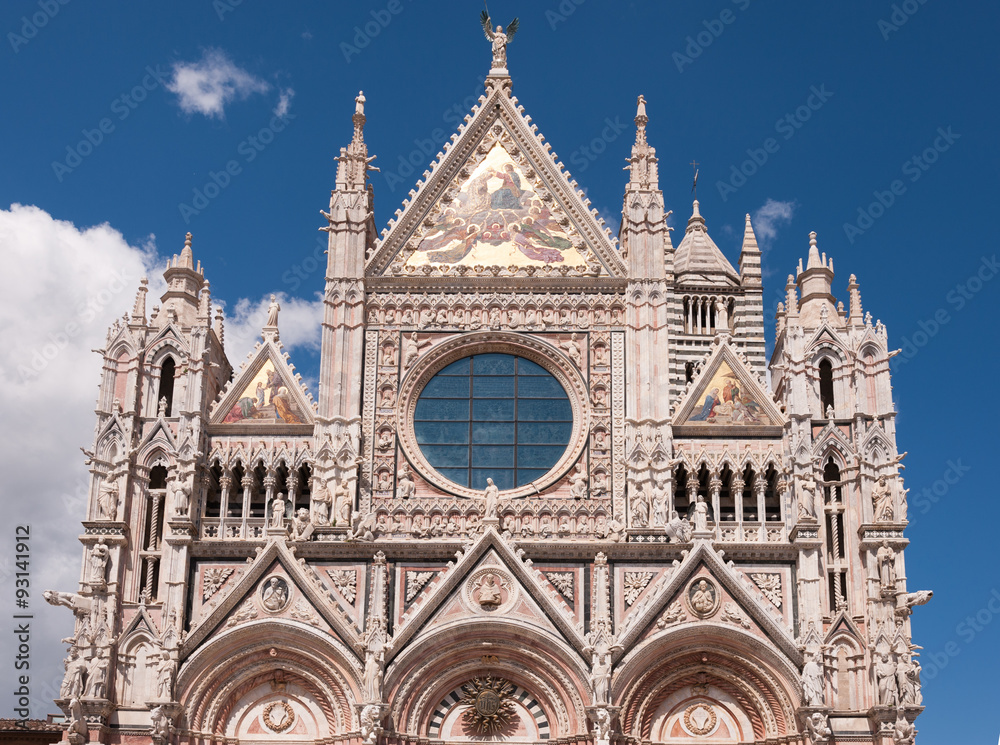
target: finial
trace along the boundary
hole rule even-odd
[[[215,324],[214,329],[220,344],[224,346],[224,318],[222,306],[216,306]]]
[[[364,107],[366,100],[364,96],[363,91],[359,91],[359,95],[355,98],[356,108],[355,113],[358,115],[364,116],[365,112]]]
[[[193,269],[194,267],[192,244],[192,233],[187,231],[184,246],[180,254],[179,259],[175,261],[174,265],[178,267]]]
[[[637,107],[636,124],[645,124],[648,119],[646,113],[646,101],[643,95],[640,94],[637,99]]]
[[[190,248],[191,248],[192,243],[192,239],[193,237],[191,232],[187,232],[186,234],[185,243],[185,247]]]
[[[693,201],[693,208],[692,219],[696,218],[703,219],[700,214],[699,207],[699,202],[696,198]]]
[[[132,323],[145,324],[146,300],[146,296],[148,288],[148,279],[144,275],[140,280],[140,285],[137,291],[131,319]]]
[[[693,170],[693,174],[692,193],[695,198],[695,211],[697,214],[697,208],[698,204],[697,199],[697,185],[699,172],[697,166],[700,164],[694,159],[691,163]]]
[[[825,266],[825,262],[821,260],[817,244],[817,233],[813,230],[809,235],[810,246],[806,269],[822,268]]]

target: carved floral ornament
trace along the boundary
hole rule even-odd
[[[700,702],[687,707],[683,715],[683,723],[685,728],[693,734],[697,736],[705,736],[712,732],[715,728],[718,722],[718,718],[712,707],[704,703]]]
[[[498,353],[520,356],[545,368],[564,388],[569,398],[573,413],[573,430],[565,452],[553,468],[538,480],[500,493],[504,499],[523,497],[543,491],[563,477],[578,460],[586,445],[590,426],[590,406],[587,386],[580,371],[567,355],[548,342],[533,335],[491,331],[467,334],[449,339],[430,348],[427,353],[415,362],[401,382],[395,410],[395,424],[402,448],[408,460],[425,480],[441,491],[463,497],[480,498],[483,491],[458,485],[437,473],[424,456],[417,442],[414,426],[415,409],[422,389],[438,371],[458,360],[475,354]]]

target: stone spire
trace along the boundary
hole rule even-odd
[[[210,284],[206,279],[202,285],[201,292],[199,298],[199,306],[198,319],[203,325],[207,326],[211,319],[211,299]]]
[[[742,286],[761,286],[761,254],[751,222],[751,215],[746,213],[744,237],[739,261],[741,281]]]
[[[162,312],[157,317],[162,323],[165,318],[168,323],[175,318],[183,326],[188,327],[196,324],[199,308],[199,294],[204,281],[203,270],[199,261],[195,264],[192,247],[192,234],[187,232],[182,250],[179,255],[175,255],[169,260],[163,275],[167,285],[167,291],[161,296]]]
[[[685,279],[700,285],[709,284],[733,286],[739,283],[739,275],[708,234],[705,221],[700,212],[699,203],[696,198],[693,202],[693,209],[683,238],[675,253],[675,271],[679,283],[684,283]]]
[[[804,322],[807,327],[814,327],[827,320],[837,318],[837,310],[831,290],[834,273],[832,259],[828,260],[825,253],[821,254],[817,244],[817,234],[812,231],[809,235],[810,244],[806,266],[804,270],[800,262],[796,278],[800,297],[799,312],[804,318]]]
[[[352,117],[354,132],[351,143],[345,148],[341,148],[340,155],[335,159],[339,161],[336,180],[336,190],[341,191],[365,190],[368,170],[380,170],[370,165],[376,156],[369,157],[363,134],[363,129],[366,122],[364,107],[366,100],[362,90],[355,99],[355,112]]]
[[[224,347],[224,318],[222,306],[216,306],[216,309],[214,329],[220,345]]]
[[[629,187],[658,190],[658,160],[655,153],[655,148],[649,145],[646,138],[646,127],[648,120],[646,113],[646,102],[643,96],[639,94],[637,104],[637,114],[635,118],[636,130],[636,136],[635,143],[632,148],[629,164],[625,169],[630,171]]]
[[[145,276],[140,279],[140,285],[137,292],[131,316],[131,323],[139,325],[146,325],[146,297],[148,289],[148,280]]]
[[[849,321],[851,326],[859,327],[864,325],[860,288],[855,275],[850,274],[848,286],[850,307],[849,308]]]
[[[746,214],[745,229],[739,261],[740,282],[744,290],[743,296],[737,299],[736,328],[736,335],[744,341],[746,354],[756,372],[763,377],[765,373],[766,365],[761,258],[761,254],[751,222],[751,216]]]

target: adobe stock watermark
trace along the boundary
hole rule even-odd
[[[289,269],[282,273],[281,278],[283,283],[290,286],[291,293],[297,291],[304,281],[310,278],[317,270],[321,269],[325,271],[327,264],[326,254],[328,249],[328,233],[323,232],[317,239],[316,245],[312,253],[308,255]]]
[[[436,155],[478,101],[487,76],[481,75],[477,79],[477,87],[474,92],[444,110],[441,119],[451,129],[434,128],[427,137],[413,139],[415,148],[406,155],[400,155],[395,170],[388,170],[388,166],[384,166],[381,172],[387,182],[390,192],[394,192],[397,186],[406,182],[406,179],[414,174],[417,168],[423,170]]]
[[[566,22],[569,18],[585,0],[561,0],[556,9],[548,9],[545,13],[545,17],[549,24],[551,30],[555,30],[560,23]]]
[[[20,356],[23,361],[18,364],[17,373],[22,383],[37,379],[71,342],[84,331],[86,327],[96,319],[101,311],[113,302],[118,303],[118,297],[123,291],[132,286],[135,280],[122,269],[112,272],[106,286],[77,305],[71,320],[65,323],[62,328],[48,333],[30,353]]]
[[[905,0],[901,3],[894,3],[891,7],[891,12],[887,19],[878,19],[877,26],[884,40],[888,40],[891,34],[899,31],[901,27],[907,23],[910,19],[928,0]]]
[[[844,222],[843,227],[846,236],[851,244],[873,226],[886,212],[896,202],[896,198],[906,193],[907,189],[906,183],[901,179],[893,179],[885,190],[874,190],[873,195],[876,199],[866,207],[859,207],[857,219],[853,222]],[[911,183],[918,181],[944,153],[948,151],[962,135],[953,132],[951,126],[938,128],[934,140],[920,153],[914,155],[903,163],[901,167],[902,174]]]
[[[672,59],[679,72],[684,72],[685,67],[692,65],[697,58],[723,34],[727,26],[735,22],[737,15],[729,8],[725,8],[720,13],[718,18],[702,20],[702,24],[705,28],[693,36],[689,35],[685,38],[686,45],[683,53],[676,51],[672,54]],[[751,5],[751,0],[730,0],[740,11],[744,11]]]
[[[579,147],[570,154],[568,160],[575,168],[575,172],[583,172],[606,151],[607,147],[617,139],[621,133],[628,125],[622,123],[617,115],[613,120],[607,116],[604,121],[605,125],[598,137],[594,137],[587,145]]]
[[[1000,590],[993,588],[986,603],[974,614],[968,616],[956,625],[955,633],[966,646],[971,643],[990,625],[1000,612]],[[925,679],[933,679],[941,671],[947,667],[950,661],[961,654],[962,648],[956,641],[950,640],[940,651],[924,652],[922,674]]]
[[[958,484],[967,473],[972,470],[972,466],[964,465],[961,458],[946,461],[947,467],[940,478],[934,481],[931,485],[920,490],[912,500],[914,506],[921,515],[926,514],[944,497],[948,494],[952,487]],[[913,522],[911,514],[909,522]]]
[[[890,360],[890,368],[894,372],[916,356],[953,318],[946,308],[939,308],[929,318],[918,321],[918,330],[903,338],[902,345],[898,354]],[[974,297],[1000,273],[1000,264],[995,253],[990,257],[981,257],[979,268],[963,282],[957,284],[946,293],[945,300],[957,312],[963,310]]]
[[[366,21],[363,25],[353,27],[354,35],[351,40],[353,44],[344,41],[340,43],[339,47],[344,56],[347,63],[351,63],[354,57],[361,54],[362,50],[368,47],[373,39],[378,36],[405,7],[402,0],[389,0],[383,9],[370,11],[371,20]]]
[[[21,21],[20,34],[13,32],[8,32],[8,40],[15,54],[37,36],[40,30],[48,25],[49,21],[53,19],[59,12],[61,7],[68,4],[71,0],[39,0],[37,4],[39,9],[30,15],[22,16]]]
[[[120,122],[128,118],[131,114],[148,96],[151,92],[166,84],[169,74],[158,65],[145,67],[145,74],[132,88],[116,97],[109,103],[109,110],[116,118],[106,117],[101,118],[93,129],[84,128],[81,132],[83,138],[75,144],[66,145],[66,156],[59,160],[53,161],[51,165],[55,176],[60,183],[77,168],[117,129],[115,119]]]
[[[716,187],[723,202],[727,201],[730,195],[735,194],[761,168],[769,161],[770,157],[780,151],[781,143],[774,137],[766,137],[758,148],[747,148],[748,158],[738,165],[731,165],[729,179],[716,181]],[[814,112],[819,111],[835,93],[826,89],[825,84],[810,86],[810,92],[804,103],[778,119],[774,126],[775,133],[785,141],[791,140],[802,126],[812,118]]]
[[[212,6],[216,13],[219,20],[224,21],[227,14],[235,11],[240,6],[241,6],[244,0],[213,0]]]
[[[242,156],[242,161],[234,158],[227,161],[219,171],[209,171],[207,181],[200,187],[194,187],[190,204],[182,202],[177,205],[180,214],[186,224],[190,224],[191,218],[198,215],[232,183],[232,179],[243,172],[243,165],[253,162],[262,151],[267,148],[296,116],[287,110],[284,114],[273,116],[268,125],[263,127],[259,131],[240,142],[236,149],[238,155]]]

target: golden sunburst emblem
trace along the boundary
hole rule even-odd
[[[515,713],[515,707],[511,700],[515,689],[515,685],[504,679],[490,676],[476,678],[462,686],[463,697],[460,703],[468,708],[462,715],[463,723],[480,735],[491,735],[499,732],[510,724]]]

